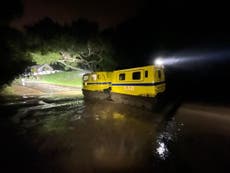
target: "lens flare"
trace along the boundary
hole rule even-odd
[[[155,59],[154,63],[156,66],[160,66],[164,65],[163,59],[162,58],[159,58]]]
[[[213,64],[225,62],[223,63],[230,63],[230,51],[228,50],[203,50],[203,51],[193,49],[195,50],[186,50],[165,55],[164,56],[163,58],[161,57],[155,59],[154,64],[156,65],[160,65],[178,67],[183,67],[181,66],[192,67],[197,66],[210,64],[211,63]]]

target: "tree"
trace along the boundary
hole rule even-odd
[[[80,20],[72,25],[68,27],[64,26],[60,26],[47,19],[43,20],[39,23],[27,28],[27,33],[28,41],[27,39],[28,50],[36,63],[47,62],[45,63],[53,64],[63,66],[67,70],[79,70],[86,69],[91,71],[102,70],[110,70],[114,67],[113,52],[112,44],[106,39],[102,38],[95,23],[91,23],[85,20]],[[44,28],[49,28],[49,38],[44,33]],[[49,27],[54,25],[55,27]],[[52,31],[52,28],[56,31]]]
[[[26,54],[24,42],[24,35],[18,31],[9,27],[10,22],[17,17],[21,16],[23,12],[22,4],[20,0],[9,0],[2,2],[0,8],[0,63],[0,86],[1,88],[4,84],[9,83],[17,76],[22,73],[23,73],[26,67],[27,66],[31,64],[31,60],[29,58],[28,54]]]
[[[84,48],[78,49],[74,49],[67,51],[60,51],[60,53],[62,57],[58,62],[65,64],[76,66],[81,67],[81,68],[93,71],[100,70],[106,70],[110,69],[111,71],[111,65],[112,67],[115,63],[112,59],[112,57],[107,56],[111,53],[111,47],[109,47],[106,43],[99,39],[92,39],[87,41],[86,45],[84,45]]]

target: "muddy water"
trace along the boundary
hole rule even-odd
[[[207,128],[202,128],[202,125],[196,126],[196,121],[200,118],[192,119],[193,123],[191,126],[191,113],[179,111],[179,115],[169,120],[165,120],[162,115],[125,105],[109,102],[86,102],[80,97],[26,97],[22,98],[17,97],[9,98],[1,102],[1,149],[1,172],[58,172],[63,173],[90,172],[204,172],[209,171],[228,172],[230,142],[228,132],[224,132],[214,133]],[[189,115],[190,119],[184,118]]]

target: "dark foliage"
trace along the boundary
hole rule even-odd
[[[25,50],[23,34],[14,29],[13,29],[8,26],[11,20],[22,15],[23,11],[23,7],[21,1],[19,0],[9,0],[1,3],[0,10],[0,87],[2,87],[4,83],[5,84],[10,82],[11,81],[17,76],[22,73],[23,73],[27,65],[32,64],[25,53]]]

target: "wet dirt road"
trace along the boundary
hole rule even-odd
[[[230,121],[229,117],[230,113],[229,109],[225,107],[217,107],[208,105],[194,104],[190,103],[184,104],[179,108],[174,118],[166,121],[160,114],[155,114],[151,112],[122,104],[115,104],[109,101],[101,102],[85,102],[82,97],[52,96],[35,96],[13,97],[2,100],[0,105],[1,121],[1,142],[0,147],[1,157],[1,172],[56,172],[60,173],[123,172],[229,172],[228,168],[230,157]]]

